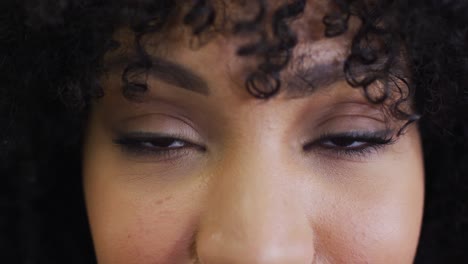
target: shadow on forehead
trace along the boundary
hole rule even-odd
[[[290,21],[291,27],[297,33],[298,45],[292,49],[292,56],[285,68],[277,72],[272,72],[280,77],[277,79],[281,82],[280,91],[288,97],[304,97],[326,88],[335,83],[346,79],[343,64],[349,52],[350,35],[331,38],[325,37],[322,31],[322,38],[312,40],[306,32],[318,28],[324,30],[322,19],[334,1],[307,1],[305,12],[299,19]],[[192,69],[181,62],[177,63],[163,56],[158,57],[147,54],[152,65],[146,69],[146,73],[159,80],[173,86],[208,96],[210,95],[210,76],[201,75],[198,69]],[[238,6],[243,5],[243,7],[250,6],[254,1],[214,1],[213,3],[225,2],[221,7]],[[265,3],[274,3],[274,7],[286,4],[291,1],[265,1]],[[235,9],[229,9],[222,15],[227,15],[231,12],[235,13]],[[250,57],[259,58],[259,66],[261,62],[261,55],[256,54]],[[247,60],[249,56],[244,57],[240,56],[239,58]],[[358,70],[363,73],[366,69]],[[125,62],[125,58],[118,63]]]

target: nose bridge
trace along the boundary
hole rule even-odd
[[[288,161],[283,159],[274,145],[267,145],[258,140],[249,144],[239,144],[229,150],[219,164],[219,169],[212,181],[206,208],[200,220],[200,228],[197,240],[197,250],[202,263],[311,263],[314,254],[313,249],[313,236],[301,204],[301,191],[293,188],[294,175],[288,175],[287,165]]]

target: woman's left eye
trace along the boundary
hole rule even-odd
[[[309,151],[315,148],[331,152],[332,154],[344,156],[351,156],[356,155],[361,156],[364,154],[372,154],[372,152],[391,144],[394,142],[392,135],[389,131],[378,131],[376,132],[349,132],[334,134],[327,134],[322,136],[318,139],[304,146],[304,151]]]
[[[357,141],[356,139],[352,138],[333,138],[335,139],[330,139],[323,142],[322,144],[327,147],[334,148],[344,148],[353,149],[360,148],[364,147],[370,143],[362,141]]]

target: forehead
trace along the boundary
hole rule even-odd
[[[298,44],[294,50],[296,57],[304,58],[304,54],[314,53],[315,56],[323,57],[332,53],[336,54],[339,46],[343,47],[349,43],[357,28],[359,23],[356,18],[350,18],[348,31],[336,37],[330,38],[325,37],[326,27],[323,19],[329,15],[335,15],[342,12],[333,0],[306,0],[303,11],[299,15],[289,16],[281,16],[277,14],[288,9],[289,2],[301,2],[297,1],[276,0],[272,1],[236,1],[212,1],[215,18],[212,24],[199,34],[193,34],[194,29],[201,22],[185,23],[185,18],[193,6],[186,4],[179,8],[176,18],[170,21],[167,27],[159,33],[147,34],[145,42],[148,49],[155,54],[170,56],[176,56],[181,50],[189,49],[193,51],[203,50],[206,45],[212,50],[215,45],[208,45],[215,43],[222,49],[223,54],[233,58],[239,57],[236,53],[240,48],[265,40],[270,45],[274,45],[287,36],[289,32],[283,33],[279,21],[284,22],[290,31],[298,40]],[[249,30],[238,30],[240,24],[249,28]],[[124,34],[119,37],[128,38],[128,34]],[[259,9],[263,2],[264,11]],[[203,12],[199,15],[203,21]],[[290,9],[288,12],[293,13]]]
[[[273,30],[275,13],[287,4],[287,1],[266,1],[265,17],[258,24],[258,30],[251,32],[239,34],[234,33],[235,24],[241,21],[247,21],[260,12],[257,1],[247,1],[243,4],[238,1],[214,1],[214,8],[218,15],[212,26],[200,35],[194,35],[192,26],[183,24],[184,17],[191,8],[188,4],[181,6],[177,18],[173,19],[170,25],[161,32],[146,34],[141,41],[143,47],[148,54],[181,65],[206,79],[212,79],[213,76],[229,78],[234,85],[244,87],[246,79],[254,72],[258,70],[259,66],[266,58],[256,54],[249,56],[239,56],[238,52],[240,48],[254,44],[262,38],[266,41],[267,45],[273,45],[281,40],[281,36],[275,36]],[[305,86],[324,86],[332,79],[343,78],[343,63],[349,52],[350,43],[358,24],[355,19],[350,19],[350,29],[343,34],[332,38],[325,37],[325,27],[323,20],[325,16],[337,12],[337,8],[332,1],[307,1],[304,11],[298,16],[287,20],[287,25],[297,38],[297,43],[290,53],[290,59],[286,66],[278,72],[283,83],[282,88],[289,87],[291,91],[300,90]],[[137,48],[134,41],[134,33],[124,28],[118,32],[115,37],[122,44],[122,48],[115,52],[109,53],[106,58],[108,62],[115,61],[127,62],[136,57],[135,52]]]

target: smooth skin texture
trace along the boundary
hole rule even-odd
[[[86,203],[97,256],[99,264],[193,263],[412,263],[417,246],[423,209],[424,175],[421,145],[417,126],[413,125],[392,144],[374,148],[363,141],[344,144],[349,148],[361,147],[362,151],[348,151],[337,146],[337,141],[324,140],[325,136],[353,132],[368,134],[400,127],[402,123],[386,119],[380,107],[367,102],[360,89],[353,89],[338,75],[349,48],[350,34],[330,39],[323,38],[317,32],[323,31],[320,20],[327,7],[311,1],[303,17],[294,23],[300,40],[288,69],[282,73],[284,85],[297,92],[286,92],[266,101],[255,99],[246,92],[243,82],[255,63],[234,54],[241,40],[236,37],[220,34],[207,44],[196,50],[189,48],[190,30],[181,26],[177,37],[167,39],[167,44],[152,50],[151,54],[191,71],[205,83],[209,91],[202,92],[185,89],[158,74],[149,75],[148,82],[150,89],[143,99],[135,102],[125,99],[121,92],[120,71],[116,70],[102,78],[107,94],[93,105],[84,152],[84,180]],[[298,97],[299,85],[295,73],[307,69],[321,87]],[[333,83],[319,80],[327,74],[333,79]],[[176,140],[156,140],[162,135]]]

